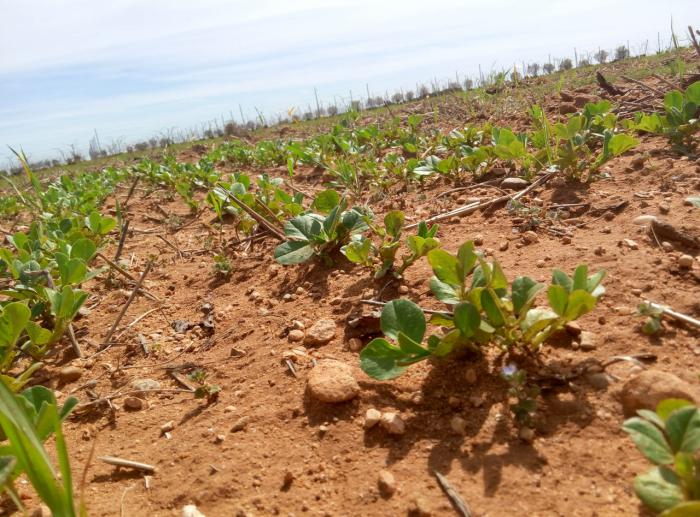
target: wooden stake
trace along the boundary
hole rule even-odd
[[[456,512],[463,517],[472,517],[472,513],[467,503],[463,499],[458,492],[448,480],[445,476],[436,471],[434,473],[438,481],[438,483],[445,494],[450,500]]]

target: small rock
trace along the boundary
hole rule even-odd
[[[380,492],[382,496],[387,498],[392,496],[396,490],[396,483],[394,475],[390,471],[386,470],[380,470],[378,477],[378,487]]]
[[[506,178],[502,180],[500,184],[501,188],[513,190],[522,190],[527,187],[530,183],[526,180],[519,178],[515,177]]]
[[[336,360],[330,359],[326,359],[318,362],[308,375],[307,383],[307,387],[311,396],[323,402],[332,403],[337,403],[347,401],[356,397],[360,393],[360,388],[352,372],[352,368],[346,364]]]
[[[603,390],[607,389],[610,383],[610,377],[606,373],[602,372],[592,373],[586,376],[586,381],[594,388],[598,390]]]
[[[42,504],[33,510],[31,514],[30,513],[31,517],[52,517],[52,515],[51,511],[47,506]]]
[[[645,156],[641,154],[636,154],[632,159],[630,163],[633,168],[637,170],[639,170],[643,168],[646,160]]]
[[[674,245],[667,241],[662,241],[661,244],[662,249],[666,252],[670,252],[674,250]]]
[[[291,342],[300,342],[300,341],[304,340],[305,336],[303,330],[297,329],[292,329],[288,334],[288,340]]]
[[[138,379],[134,380],[131,384],[133,389],[136,391],[142,392],[152,390],[157,390],[161,388],[161,384],[157,381],[152,379],[145,378],[143,379]]]
[[[415,497],[411,503],[408,509],[408,513],[409,517],[431,517],[432,513],[430,509],[425,500],[419,497]]]
[[[318,430],[321,435],[325,434],[329,431],[329,427],[327,425],[323,424],[319,426]]]
[[[631,239],[623,239],[623,243],[632,250],[638,250],[639,248],[638,243],[635,241]]]
[[[293,328],[299,330],[305,330],[305,325],[302,321],[298,320],[293,320],[292,323]]]
[[[167,422],[160,427],[160,430],[161,434],[164,434],[172,431],[173,430],[175,426],[174,421],[173,422],[172,420]]]
[[[528,244],[537,243],[539,240],[538,234],[531,230],[527,230],[529,231],[524,232],[522,236],[524,242]]]
[[[483,245],[484,241],[484,239],[483,235],[479,234],[477,234],[473,239],[473,241],[476,246],[480,246]]]
[[[224,442],[226,437],[222,434],[219,434],[215,436],[214,441],[215,444],[219,444]]]
[[[381,413],[377,409],[369,408],[366,413],[364,423],[364,428],[369,429],[377,425],[381,418]]]
[[[499,246],[499,251],[504,251],[508,250],[509,244],[509,242],[507,241],[503,241]]]
[[[683,254],[685,255],[681,255],[678,259],[678,266],[683,269],[691,269],[693,265],[694,261],[694,259],[691,255]]]
[[[653,369],[648,369],[632,377],[624,384],[621,394],[621,403],[626,416],[632,416],[640,409],[646,409],[655,410],[658,403],[667,398],[676,398],[688,400],[692,402],[696,402],[696,394],[692,386],[673,374]]]
[[[73,382],[78,380],[83,375],[83,371],[80,367],[74,366],[65,366],[59,370],[58,375],[58,379],[61,384],[65,384]]]
[[[399,294],[403,294],[404,295],[409,293],[409,287],[405,285],[401,285],[398,289]]]
[[[320,319],[309,328],[306,334],[305,343],[311,345],[324,345],[330,342],[336,335],[336,326],[335,321],[328,319]]]
[[[361,339],[357,338],[352,338],[348,340],[347,344],[348,350],[352,351],[353,352],[359,352],[363,347],[363,343]]]
[[[182,508],[182,517],[205,517],[205,515],[201,512],[198,509],[195,505],[187,505]]]
[[[652,215],[640,215],[633,220],[633,223],[637,225],[644,226],[649,224],[653,221],[657,221],[658,219],[656,216]]]
[[[606,249],[602,246],[598,245],[594,250],[594,254],[598,256],[602,256],[605,255],[606,251]]]
[[[456,415],[451,419],[450,424],[451,429],[458,435],[463,435],[466,433],[466,429],[467,421],[460,416]]]
[[[663,214],[668,214],[670,211],[670,207],[669,205],[665,203],[661,203],[658,208],[660,213]]]
[[[137,397],[131,396],[125,398],[123,403],[125,409],[135,411],[141,410],[144,406],[144,400]]]
[[[483,405],[484,401],[483,397],[475,395],[468,398],[471,404],[474,408],[479,408]]]
[[[248,416],[243,416],[234,422],[234,423],[231,428],[231,432],[238,432],[244,430],[250,422],[250,417]]]
[[[465,380],[466,380],[468,384],[475,384],[477,381],[477,375],[476,370],[472,368],[468,368],[465,372]]]
[[[594,333],[587,331],[582,331],[579,336],[579,342],[581,350],[585,351],[589,351],[593,350],[597,348],[596,337]]]
[[[382,414],[380,421],[381,427],[385,429],[389,434],[400,435],[404,434],[405,430],[405,424],[399,415],[393,412],[387,412]]]
[[[573,336],[578,336],[581,334],[582,330],[579,324],[574,321],[571,321],[566,323],[564,328],[567,332]]]
[[[523,427],[520,431],[519,434],[519,438],[525,442],[530,443],[534,440],[535,436],[535,431],[531,428],[527,427]]]

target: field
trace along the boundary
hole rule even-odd
[[[388,107],[263,129],[240,139],[215,139],[163,151],[86,162],[17,179],[0,203],[5,241],[0,260],[4,305],[2,374],[15,391],[39,384],[53,389],[59,405],[76,396],[78,403],[62,425],[72,472],[73,492],[92,515],[179,515],[191,504],[206,516],[309,515],[469,515],[452,494],[456,492],[476,516],[587,516],[656,515],[636,496],[632,481],[652,466],[622,428],[624,420],[666,398],[700,400],[697,365],[700,354],[700,159],[697,153],[700,55],[684,50],[502,84],[493,89],[451,93]],[[10,515],[18,501],[32,511],[41,503],[23,475],[2,507]],[[48,462],[59,465],[62,440],[48,439]],[[100,459],[107,456],[147,464],[116,466]],[[676,312],[656,310],[650,301]]]

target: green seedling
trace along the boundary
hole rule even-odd
[[[527,376],[527,372],[519,369],[513,365],[509,365],[501,369],[501,376],[509,385],[508,395],[517,401],[509,406],[518,424],[528,426],[532,425],[532,419],[537,409],[537,402],[536,400],[540,393],[540,389],[538,386],[528,383]]]
[[[630,437],[642,454],[655,465],[652,469],[636,477],[634,483],[635,492],[645,505],[663,517],[688,517],[700,515],[700,410],[690,402],[678,399],[667,399],[658,404],[655,412],[643,409],[638,411],[638,415],[625,421],[622,428]]]
[[[204,398],[207,400],[207,404],[211,404],[217,400],[221,390],[220,386],[207,383],[208,374],[203,369],[197,369],[190,373],[188,376],[191,380],[197,383],[198,385],[194,393],[195,398],[199,399]]]

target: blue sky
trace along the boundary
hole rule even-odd
[[[247,117],[254,118],[256,107],[268,115],[314,104],[314,86],[324,104],[349,101],[349,92],[364,97],[367,83],[373,95],[415,88],[416,82],[478,75],[478,68],[499,70],[517,64],[573,56],[574,46],[580,54],[629,43],[636,54],[648,40],[649,53],[655,50],[658,32],[668,44],[672,16],[679,34],[689,24],[700,26],[697,0],[585,0],[501,0],[497,3],[478,0],[356,0],[352,1],[314,0],[282,1],[166,0],[0,0],[3,21],[0,39],[0,168],[10,155],[6,146],[22,147],[33,160],[56,156],[71,145],[85,151],[95,129],[104,144],[117,139],[132,143],[175,127],[183,129],[232,115],[239,119],[239,104]]]

